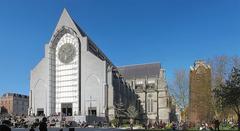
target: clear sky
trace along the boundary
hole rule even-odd
[[[79,25],[104,52],[112,61],[115,65],[119,66],[133,64],[157,62],[161,62],[162,66],[166,69],[168,82],[171,83],[174,69],[183,68],[189,70],[189,66],[197,59],[205,59],[220,55],[240,55],[240,1],[236,0],[41,0],[37,1],[31,0],[1,0],[0,7],[0,90],[0,94],[7,92],[15,92],[28,94],[29,87],[30,71],[40,61],[44,54],[44,44],[48,42],[51,36],[64,7],[67,9],[72,17]]]

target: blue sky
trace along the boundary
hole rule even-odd
[[[0,9],[0,90],[0,94],[7,92],[15,92],[28,94],[29,87],[30,71],[40,60],[44,54],[44,44],[48,42],[51,36],[64,7],[67,9],[72,17],[79,25],[104,52],[112,61],[115,65],[119,66],[133,64],[157,62],[161,62],[162,66],[166,69],[168,82],[171,83],[173,76],[173,71],[179,68],[185,68],[187,71],[196,59],[205,59],[220,55],[240,55],[240,1],[236,0],[100,0],[43,0],[39,1],[27,0],[14,0],[1,0]]]

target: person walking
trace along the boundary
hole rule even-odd
[[[47,118],[45,117],[43,117],[41,123],[40,121],[39,130],[42,131],[47,131],[47,125],[46,121],[47,123]]]
[[[220,124],[219,120],[215,119],[217,120],[214,120],[215,131],[220,131],[219,127],[220,125]]]

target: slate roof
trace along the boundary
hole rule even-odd
[[[73,20],[74,23],[81,34],[81,35],[85,37],[86,36],[87,36],[85,32],[81,29],[79,25]]]
[[[145,64],[133,65],[118,67],[118,70],[122,76],[126,79],[135,79],[144,78],[149,77],[147,78],[154,77],[159,77],[160,73],[161,66],[160,63],[152,63],[148,64]]]

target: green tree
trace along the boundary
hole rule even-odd
[[[211,66],[211,74],[212,86],[212,90],[215,90],[216,88],[220,88],[220,85],[224,83],[225,79],[228,78],[228,77],[231,72],[231,67],[232,69],[231,62],[231,57],[223,55],[219,56],[217,56],[212,58],[208,60],[208,64],[212,65]],[[215,116],[219,119],[222,119],[227,118],[229,110],[225,108],[221,107],[223,106],[218,106],[218,103],[217,103],[215,98],[213,97],[213,101],[212,102],[214,109]],[[212,92],[212,94],[214,97],[214,92]]]
[[[115,115],[116,121],[114,121],[118,124],[115,126],[119,127],[122,123],[122,119],[125,118],[126,115],[125,114],[126,110],[124,105],[122,101],[121,102],[121,98],[119,102],[120,103],[115,103]]]
[[[219,106],[223,106],[221,107],[232,109],[236,114],[238,118],[238,130],[240,130],[240,94],[240,70],[237,68],[233,67],[233,68],[229,77],[224,83],[220,85],[220,88],[216,88],[214,89],[215,95],[214,93],[217,102]]]
[[[130,122],[130,129],[133,130],[133,127],[134,121],[138,116],[138,112],[134,106],[132,105],[130,105],[127,110],[126,113],[126,114],[130,119],[129,124]]]
[[[130,105],[127,110],[126,114],[129,118],[134,119],[136,119],[138,116],[138,112],[134,106],[132,105]]]

